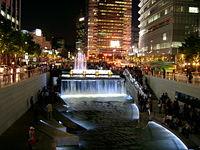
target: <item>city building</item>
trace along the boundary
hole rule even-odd
[[[41,29],[37,29],[32,32],[28,32],[32,35],[33,38],[33,41],[38,44],[39,44],[41,49],[44,50],[52,50],[52,48],[51,41],[46,40],[46,38],[47,37],[43,36],[42,31]]]
[[[65,49],[65,39],[61,37],[53,37],[52,42],[52,47],[53,49],[58,51],[59,52],[60,52]]]
[[[134,53],[135,54],[139,52],[134,50],[138,49],[136,50],[138,50],[139,36],[139,28],[135,27],[132,27],[132,49],[131,53]]]
[[[132,4],[132,36],[131,40],[132,38],[132,42],[131,46],[132,44],[132,49],[130,53],[130,55],[136,55],[138,52],[139,34],[139,27],[138,29],[139,22],[138,20],[139,16],[138,11],[139,13],[139,8],[138,3],[139,5],[140,0],[134,0],[134,2]]]
[[[184,39],[192,34],[199,32],[200,18],[200,1],[196,0],[140,0],[139,6],[140,8],[139,12],[140,16],[139,19],[140,23],[139,26],[140,30],[139,37],[139,43],[140,53],[147,55],[155,55],[159,56],[162,55],[169,56],[168,58],[173,60],[175,58],[173,57],[178,51],[178,47],[180,47],[184,41]]]
[[[129,53],[131,48],[131,38],[132,16],[132,0],[117,0],[119,1],[113,0],[89,0],[88,3],[88,23],[87,28],[88,32],[87,45],[87,57],[91,58],[104,59],[104,61],[110,60],[112,59],[119,58]]]
[[[9,20],[12,27],[19,30],[21,29],[21,0],[0,0],[0,14],[4,17]]]
[[[86,51],[87,49],[87,20],[85,15],[83,15],[83,12],[82,9],[79,17],[76,23],[76,49],[79,50]]]

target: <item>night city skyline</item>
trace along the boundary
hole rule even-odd
[[[64,37],[66,39],[66,43],[70,45],[74,44],[75,38],[75,23],[80,11],[84,6],[84,0],[69,1],[66,5],[66,3],[64,0],[60,0],[59,2],[43,0],[42,1],[38,0],[33,0],[25,1],[27,0],[22,0],[22,29],[29,30],[31,31],[36,29],[37,28],[42,29],[42,32],[43,30],[45,37],[46,35],[49,41],[52,36],[60,37]]]
[[[70,1],[66,4],[65,0],[60,0],[58,4],[52,1],[42,0],[44,1],[35,0],[25,1],[27,0],[22,0],[22,29],[24,30],[28,30],[32,31],[36,29],[37,28],[42,29],[44,35],[48,37],[46,38],[49,40],[53,37],[64,37],[65,40],[67,45],[75,45],[75,38],[76,29],[75,24],[78,19],[79,13],[80,15],[80,10],[85,8],[85,0],[82,0]],[[139,15],[138,13],[139,7],[138,8],[139,0],[135,0],[133,3],[133,17],[132,21],[134,27],[137,27],[139,23],[138,19]]]

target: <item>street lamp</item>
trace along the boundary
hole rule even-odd
[[[112,53],[113,57],[113,62],[115,60],[114,55],[116,51],[116,49],[113,49],[113,55]]]

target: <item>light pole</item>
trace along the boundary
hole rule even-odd
[[[114,55],[114,54],[116,51],[116,49],[113,49],[113,62],[115,60]]]

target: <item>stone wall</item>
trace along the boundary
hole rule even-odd
[[[136,88],[132,82],[131,82],[129,78],[126,78],[126,82],[125,83],[127,84],[125,84],[127,92],[127,94],[133,97],[134,99],[135,101],[136,99],[136,103],[138,99],[137,98],[137,94],[138,92]]]
[[[176,81],[163,79],[150,76],[146,76],[148,80],[148,84],[149,84],[151,88],[154,92],[159,99],[163,92],[167,92],[171,100],[174,100],[175,98],[175,94],[176,90],[178,92],[184,93],[184,94],[192,96],[200,99],[200,86],[198,86],[191,84],[179,82]]]
[[[37,100],[37,97],[38,91],[42,89],[45,85],[46,87],[49,77],[49,73],[45,74],[44,74],[33,77],[15,84],[10,85],[6,87],[0,88],[0,121],[0,135],[5,131],[18,119],[30,108],[30,99],[32,95],[33,97],[34,104]]]

